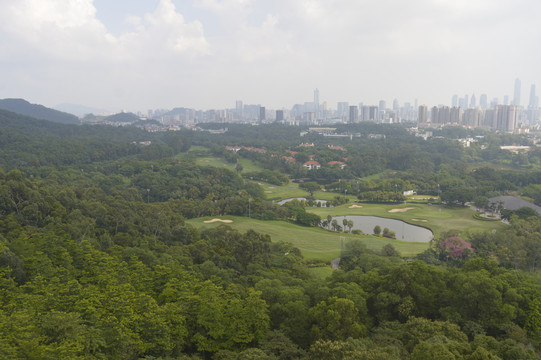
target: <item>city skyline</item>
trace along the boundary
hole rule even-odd
[[[389,105],[396,98],[402,103],[447,104],[452,94],[489,94],[489,103],[493,97],[515,99],[513,80],[522,79],[521,101],[523,106],[528,106],[528,86],[541,82],[540,50],[532,44],[540,43],[541,27],[536,16],[541,10],[541,3],[534,0],[471,1],[461,0],[369,0],[361,2],[312,0],[278,0],[271,2],[252,0],[119,0],[114,2],[103,0],[9,0],[0,3],[0,37],[4,50],[0,55],[1,70],[0,98],[22,98],[52,107],[62,103],[78,104],[115,111],[127,109],[132,111],[183,106],[202,109],[229,108],[240,98],[247,104],[261,104],[269,108],[287,108],[297,103],[314,101],[313,90],[319,89],[319,102],[333,106],[339,102],[377,104],[383,98]]]

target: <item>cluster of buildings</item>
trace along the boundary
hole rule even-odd
[[[234,108],[219,110],[198,110],[186,108],[177,108],[170,110],[156,110],[140,115],[157,120],[164,126],[173,129],[206,122],[221,123],[237,123],[260,124],[277,122],[290,125],[321,126],[343,123],[356,123],[367,121],[382,123],[416,122],[422,127],[459,126],[474,127],[511,132],[520,131],[528,126],[538,125],[541,119],[541,112],[539,108],[539,98],[536,94],[535,84],[531,86],[528,106],[521,106],[521,82],[516,78],[513,99],[505,95],[502,102],[496,97],[489,102],[487,94],[481,94],[478,102],[475,94],[462,97],[454,95],[451,100],[451,106],[441,105],[430,107],[418,104],[417,99],[413,104],[407,102],[401,105],[395,98],[390,106],[383,99],[376,105],[358,103],[338,102],[335,109],[329,108],[326,102],[320,102],[318,89],[314,90],[313,101],[296,104],[290,109],[268,109],[260,104],[244,104],[241,100],[236,101]]]
[[[509,96],[505,96],[501,105],[499,99],[495,98],[489,104],[488,99],[486,94],[482,94],[478,105],[475,95],[458,98],[457,94],[452,97],[452,106],[435,106],[429,109],[425,104],[418,107],[418,122],[420,127],[435,127],[452,125],[479,128],[509,132],[517,132],[526,131],[528,126],[538,125],[541,118],[541,111],[539,108],[539,98],[536,94],[536,86],[532,84],[530,90],[529,102],[527,107],[521,106],[521,84],[519,79],[515,79],[514,98],[510,101]]]

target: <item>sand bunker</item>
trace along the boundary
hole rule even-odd
[[[267,187],[270,189],[274,189],[276,187],[272,186]]]
[[[364,206],[358,205],[353,205],[349,206],[349,208],[361,208]]]
[[[214,218],[216,219],[208,220],[204,221],[204,223],[212,223],[217,222],[230,223],[234,222],[232,220],[222,219]]]
[[[265,190],[264,193],[271,193],[273,192],[269,190]]]
[[[390,213],[394,213],[405,212],[409,210],[415,209],[415,207],[407,207],[409,208],[394,209],[387,211]]]
[[[412,221],[421,222],[428,222],[428,220],[422,219],[411,219]]]

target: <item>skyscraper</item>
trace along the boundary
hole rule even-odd
[[[420,105],[418,108],[418,123],[421,124],[426,123],[428,122],[427,111],[427,106],[425,105]]]
[[[458,95],[454,94],[456,95],[453,95],[451,103],[451,106],[455,107],[458,106]]]
[[[470,108],[475,108],[477,106],[476,101],[476,99],[475,94],[473,94],[470,101]]]
[[[243,119],[243,102],[241,100],[237,100],[236,103],[236,114],[238,119]]]
[[[515,129],[518,121],[519,112],[517,106],[509,105],[499,105],[496,109],[497,112],[496,117],[496,129],[504,131],[511,132]]]
[[[266,108],[264,107],[260,107],[259,119],[261,122],[265,120],[266,120]]]
[[[532,109],[535,108],[537,108],[537,102],[536,89],[535,84],[533,84],[531,85],[529,101],[529,105],[528,107]]]
[[[482,109],[486,109],[488,106],[488,98],[486,94],[481,94],[480,99],[480,106]]]
[[[521,82],[519,78],[515,79],[514,90],[514,92],[513,105],[518,106],[520,106],[521,88]]]
[[[319,116],[319,110],[320,112],[319,105],[319,90],[316,88],[314,91],[314,110],[316,114],[316,116]]]
[[[349,123],[357,123],[358,121],[358,107],[354,105],[353,106],[349,106]]]
[[[277,122],[285,120],[284,119],[284,111],[282,110],[276,110],[276,120]]]
[[[341,117],[346,115],[349,109],[349,103],[347,102],[338,102],[337,105],[337,115]]]

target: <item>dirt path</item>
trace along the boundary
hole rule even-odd
[[[340,258],[337,258],[331,261],[331,266],[333,270],[338,270],[339,268],[339,264]]]

